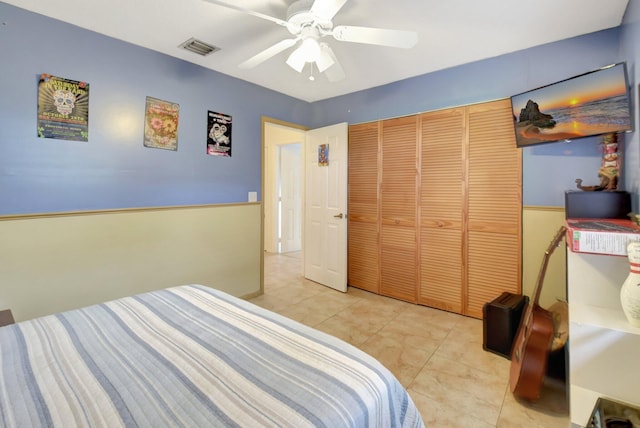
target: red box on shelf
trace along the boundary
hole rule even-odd
[[[628,243],[634,241],[640,241],[640,226],[630,220],[624,219],[608,219],[585,218],[583,219],[567,219],[567,243],[571,251],[576,252],[622,256],[626,256]]]

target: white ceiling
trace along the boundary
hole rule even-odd
[[[286,65],[285,60],[293,47],[249,71],[241,69],[236,65],[290,35],[285,28],[269,21],[199,0],[2,0],[7,3],[169,55],[307,101],[316,101],[381,85],[430,72],[621,25],[628,0],[541,0],[518,2],[511,0],[349,0],[333,19],[334,25],[353,25],[417,31],[419,35],[418,45],[409,50],[342,42],[327,38],[346,74],[344,80],[332,84],[316,72],[316,81],[309,81],[309,66],[301,75]],[[234,5],[282,19],[286,19],[286,9],[293,0],[227,0]],[[177,47],[191,36],[218,47],[220,51],[203,57]]]

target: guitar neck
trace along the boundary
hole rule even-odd
[[[535,288],[532,297],[532,302],[531,306],[538,305],[538,303],[542,288],[542,284],[544,281],[549,260],[551,255],[558,246],[564,237],[566,233],[566,227],[562,225],[557,232],[551,243],[545,252]]]

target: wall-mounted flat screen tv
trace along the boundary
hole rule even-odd
[[[613,133],[632,131],[632,121],[626,64],[622,62],[510,97],[515,122],[516,144],[520,147],[575,139],[585,137]]]

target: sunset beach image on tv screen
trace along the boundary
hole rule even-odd
[[[590,136],[627,131],[632,129],[626,70],[624,62],[520,94],[511,97],[512,109],[515,122],[516,142],[518,147],[568,140]]]

